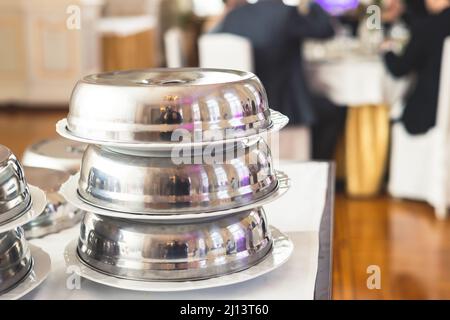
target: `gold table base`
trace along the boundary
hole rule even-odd
[[[344,155],[344,164],[346,183],[346,188],[348,195],[358,197],[366,197],[376,195],[380,190],[385,172],[389,146],[389,133],[390,129],[389,120],[389,108],[385,105],[362,105],[360,106],[350,106],[348,110],[344,141],[345,148]]]

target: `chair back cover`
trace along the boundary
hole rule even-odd
[[[200,37],[199,42],[199,55],[200,67],[207,68],[217,68],[230,69],[253,72],[253,52],[251,42],[247,39],[243,37],[226,33],[219,33],[217,34],[206,34]]]
[[[182,30],[178,28],[170,28],[164,35],[164,39],[165,53],[166,63],[168,68],[179,68],[185,66],[183,52],[183,39]]]

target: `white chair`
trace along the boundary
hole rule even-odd
[[[199,57],[200,67],[207,68],[215,68],[232,69],[252,72],[254,70],[253,65],[253,52],[251,42],[247,39],[243,37],[226,33],[219,34],[206,34],[201,36],[198,43],[199,49]]]
[[[271,143],[271,149],[273,157],[277,157],[281,160],[296,161],[307,161],[311,159],[311,136],[309,127],[303,126],[289,126],[281,130],[278,134],[278,150]]]
[[[253,59],[253,49],[250,41],[243,37],[231,34],[224,33],[220,34],[206,34],[201,36],[199,40],[199,55],[200,67],[209,68],[218,68],[240,70],[253,72],[254,68]],[[310,135],[310,131],[308,127],[289,127],[280,131],[278,136],[273,136],[271,145],[273,156],[285,160],[301,160],[305,161],[311,159]],[[292,145],[295,140],[295,146]],[[274,141],[275,137],[278,141]]]
[[[450,112],[450,68],[450,36],[445,42],[442,62],[436,126],[423,135],[411,135],[407,133],[402,123],[394,124],[392,130],[392,142],[390,166],[390,180],[388,186],[389,192],[393,197],[426,201],[432,205],[438,218],[445,218],[450,201]]]
[[[165,56],[166,60],[167,67],[172,68],[177,68],[185,66],[184,56],[183,51],[183,34],[181,29],[177,28],[170,28],[164,35]]]

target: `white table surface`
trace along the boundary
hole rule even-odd
[[[339,45],[339,38],[324,43],[312,42],[306,42],[304,50],[306,63],[305,67],[311,89],[316,92],[324,95],[337,105],[349,106],[353,107],[368,104],[386,104],[391,106],[400,103],[410,83],[409,77],[398,78],[394,78],[385,67],[384,62],[381,55],[373,55],[362,52],[353,46],[358,46],[358,42],[354,40],[348,40],[346,49],[344,44]],[[321,53],[320,58],[314,56],[314,50],[320,49]],[[334,42],[335,49],[329,49]]]
[[[46,281],[38,288],[23,298],[26,299],[199,299],[203,300],[212,299],[313,299],[315,283],[318,265],[319,233],[320,223],[325,204],[328,179],[329,163],[282,163],[279,167],[291,177],[292,187],[286,195],[266,207],[266,211],[270,224],[289,234],[295,246],[294,252],[289,261],[278,269],[261,277],[239,284],[215,288],[180,292],[158,293],[137,292],[112,288],[86,280],[81,280],[81,288],[72,290],[67,288],[66,283],[71,274],[66,273],[67,269],[64,260],[63,254],[66,244],[77,237],[78,233],[77,227],[40,239],[30,241],[46,251],[52,256],[52,271]]]
[[[100,19],[97,24],[97,29],[101,34],[106,35],[112,35],[124,37],[132,35],[155,28],[156,24],[155,18],[150,15],[142,15],[140,16],[126,16],[104,17]]]

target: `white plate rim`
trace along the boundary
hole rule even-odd
[[[18,217],[4,224],[0,225],[0,233],[2,233],[14,229],[23,225],[29,222],[37,217],[42,214],[47,204],[46,195],[44,191],[37,187],[32,185],[28,185],[31,197],[32,203],[31,207],[25,213],[18,215]]]
[[[259,263],[244,270],[237,272],[221,276],[208,279],[192,281],[181,281],[177,282],[171,281],[144,281],[123,279],[108,275],[95,270],[89,267],[80,261],[76,252],[77,244],[78,239],[70,241],[67,245],[64,252],[66,267],[75,266],[74,270],[79,276],[94,282],[108,286],[127,290],[153,292],[174,292],[213,288],[236,284],[256,278],[268,273],[280,267],[287,262],[292,254],[294,247],[293,243],[287,235],[275,228],[271,227],[273,238],[273,247],[266,257]]]
[[[152,142],[129,143],[109,141],[107,140],[99,140],[84,138],[73,134],[67,127],[67,118],[59,120],[56,124],[56,132],[64,138],[88,144],[102,145],[122,149],[131,149],[145,151],[163,151],[175,148],[191,148],[209,146],[219,144],[235,142],[255,139],[265,134],[279,131],[287,125],[289,121],[288,117],[277,111],[270,109],[271,111],[272,126],[271,127],[254,134],[248,136],[230,139],[207,142],[170,143]]]
[[[44,281],[48,276],[50,272],[51,268],[51,260],[49,255],[41,248],[36,246],[29,243],[28,245],[30,249],[33,260],[33,265],[32,269],[29,273],[26,278],[22,279],[21,282],[10,290],[0,296],[0,300],[15,300],[19,299],[27,294],[44,282]]]
[[[256,202],[242,206],[225,210],[207,212],[178,214],[176,213],[167,213],[155,212],[155,214],[149,213],[138,213],[124,212],[112,210],[93,205],[80,199],[78,192],[78,186],[79,172],[78,174],[73,175],[64,183],[62,185],[59,191],[68,203],[84,211],[100,215],[116,218],[140,220],[190,220],[222,216],[231,214],[263,206],[280,198],[288,191],[290,186],[288,182],[286,185],[279,185],[277,190],[268,196]],[[279,171],[279,173],[284,174],[283,172]]]

